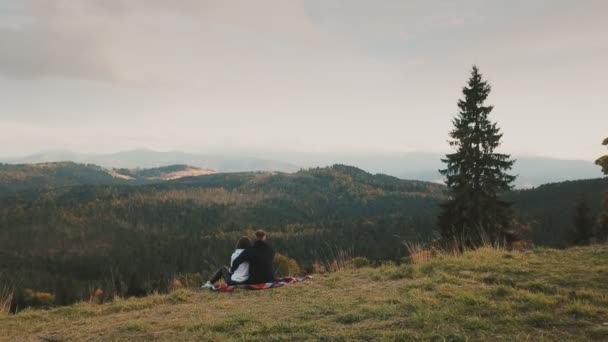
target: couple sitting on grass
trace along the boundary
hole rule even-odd
[[[252,284],[257,284],[273,282],[274,280],[273,264],[275,252],[266,242],[267,236],[266,232],[262,230],[255,231],[256,242],[252,245],[248,237],[243,237],[238,240],[235,250],[231,257],[231,264],[230,268],[226,266],[221,267],[210,280],[201,287],[213,289],[215,284],[222,278],[227,285]]]

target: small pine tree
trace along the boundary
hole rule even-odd
[[[603,241],[608,240],[608,192],[604,195],[603,206],[603,211],[600,213],[598,221],[598,230],[596,234],[597,238]],[[608,154],[599,158],[595,163],[601,167],[604,174],[608,175]],[[608,146],[608,137],[603,141],[603,145]]]
[[[456,153],[448,154],[442,161],[447,164],[445,169],[439,171],[445,176],[451,197],[443,206],[439,219],[439,227],[443,238],[449,240],[455,239],[466,245],[474,245],[479,242],[481,230],[494,241],[510,224],[513,218],[511,204],[500,199],[498,195],[512,189],[512,184],[516,177],[506,173],[512,168],[514,162],[509,155],[494,152],[499,146],[502,135],[497,124],[490,121],[489,116],[494,107],[483,105],[491,90],[491,86],[483,79],[477,67],[473,66],[472,73],[467,85],[463,89],[464,98],[458,101],[459,112],[453,120],[454,128],[450,133],[450,145],[456,149]]]
[[[601,157],[596,160],[596,164],[601,167],[604,174],[608,175],[608,155],[606,155]],[[608,138],[605,138],[602,144],[606,146],[608,146]]]
[[[575,209],[574,220],[573,218],[574,229],[571,234],[572,234],[572,240],[574,244],[582,245],[589,244],[593,236],[593,221],[590,214],[590,210],[585,197],[583,193]]]

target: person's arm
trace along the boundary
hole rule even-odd
[[[250,261],[251,255],[251,249],[246,249],[232,262],[230,272],[234,273],[241,263],[248,261]]]

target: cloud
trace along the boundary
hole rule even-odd
[[[299,24],[307,25],[298,1],[221,1],[105,0],[85,0],[81,1],[61,0],[25,0],[21,8],[14,15],[22,18],[20,25],[15,25],[0,27],[0,74],[16,78],[60,77],[118,82],[150,82],[182,79],[192,73],[196,76],[207,73],[232,54],[240,53],[244,58],[257,47],[247,42],[257,32],[280,38],[282,28],[296,39],[308,33]],[[282,14],[273,18],[273,11],[277,11]]]
[[[593,135],[604,126],[606,102],[602,93],[608,79],[604,61],[608,58],[608,42],[605,1],[529,0],[492,1],[480,0],[255,0],[24,0],[0,2],[0,121],[24,124],[23,132],[11,132],[30,141],[33,148],[55,139],[82,144],[90,137],[107,138],[106,143],[119,148],[128,136],[148,142],[153,135],[168,145],[181,143],[205,146],[215,142],[293,146],[401,149],[443,149],[456,101],[471,64],[477,62],[496,90],[491,101],[497,107],[495,114],[505,132],[505,142],[526,151],[536,147],[539,153],[592,153],[580,141],[592,147],[597,144]],[[560,147],[538,142],[537,129],[551,123],[554,136],[570,136],[572,125],[566,122],[574,111],[593,126],[576,128],[587,136],[560,140]],[[24,129],[35,123],[40,130]]]
[[[579,44],[585,46],[589,42],[577,43],[582,29],[596,30],[593,38],[601,45],[607,40],[602,38],[602,2],[582,1],[574,10],[561,1],[543,1],[532,3],[513,0],[505,7],[499,2],[472,0],[461,2],[437,0],[428,1],[364,0],[343,1],[337,0],[216,0],[22,0],[21,5],[0,9],[0,18],[12,18],[9,25],[0,26],[0,75],[13,78],[32,79],[48,77],[89,80],[150,86],[168,84],[172,87],[191,86],[210,88],[218,84],[231,84],[240,79],[264,79],[263,74],[277,77],[304,68],[302,78],[316,70],[306,70],[311,64],[318,68],[320,76],[340,69],[343,61],[354,64],[367,64],[419,65],[425,60],[438,60],[447,54],[468,64],[473,63],[472,56],[511,56],[513,49],[532,50],[539,54],[550,54],[564,44],[558,37],[568,37],[566,46]],[[568,15],[573,11],[584,20],[572,21]]]
[[[20,9],[21,24],[6,28],[0,28],[0,72],[6,76],[25,79],[53,76],[65,78],[111,80],[116,78],[108,48],[110,35],[118,32],[113,30],[108,16],[97,12],[84,1],[65,1],[25,0]]]
[[[331,66],[339,69],[343,60],[355,64],[368,63],[375,57],[402,53],[402,42],[411,41],[421,34],[454,28],[463,24],[476,10],[470,7],[458,7],[449,2],[437,1],[404,2],[400,1],[280,0],[180,0],[23,0],[20,7],[10,9],[13,18],[19,18],[20,23],[0,27],[0,75],[15,78],[33,79],[47,77],[70,78],[145,85],[170,83],[173,87],[183,83],[193,84],[231,83],[237,78],[258,77],[272,69],[293,71],[310,61],[322,69],[324,64],[329,66],[319,74],[331,73]]]

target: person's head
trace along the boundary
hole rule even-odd
[[[238,240],[236,245],[236,249],[245,249],[251,247],[251,243],[250,239],[247,236],[243,236]]]
[[[267,237],[267,233],[263,230],[257,230],[255,233],[256,239],[259,241],[265,241]]]

